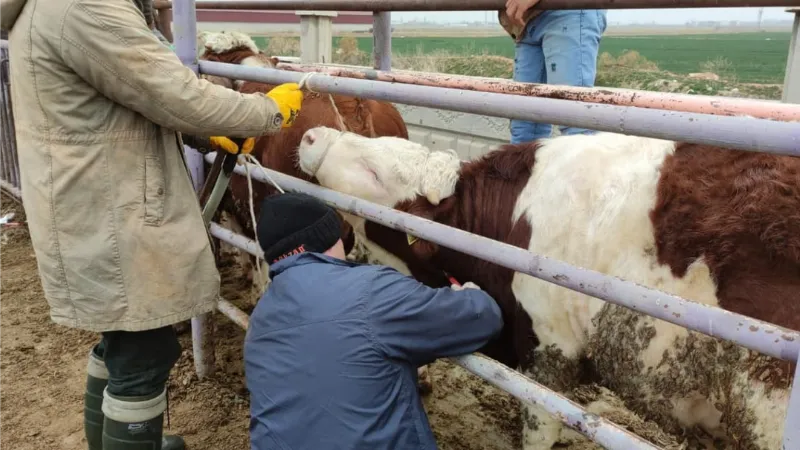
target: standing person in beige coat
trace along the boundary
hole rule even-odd
[[[250,137],[276,133],[293,122],[303,98],[297,84],[280,85],[267,95],[244,95],[197,78],[147,27],[140,0],[0,0],[0,28],[9,32],[11,89],[22,183],[21,190],[42,284],[54,323],[102,333],[101,341],[89,354],[85,412],[86,435],[90,450],[184,449],[183,439],[175,436],[162,437],[166,382],[181,350],[171,325],[215,309],[220,280],[184,157],[181,134]]]

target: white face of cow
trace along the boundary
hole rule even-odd
[[[420,195],[424,196],[433,204],[437,204],[443,199],[453,194],[459,175],[461,161],[453,151],[432,151],[425,147],[402,138],[390,137],[368,138],[363,136],[326,127],[318,127],[308,130],[303,136],[298,151],[300,169],[311,176],[315,176],[322,186],[389,207],[395,206],[398,202],[413,199]]]

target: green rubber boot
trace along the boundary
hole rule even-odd
[[[84,428],[89,450],[103,450],[102,440],[104,415],[102,411],[103,393],[108,381],[108,372],[102,360],[97,357],[93,352],[90,352],[89,361],[87,369],[87,379],[84,397]]]
[[[116,397],[106,392],[104,407],[105,414],[102,441],[104,450],[185,450],[185,442],[180,436],[163,436],[163,413],[166,403],[166,392],[148,397]]]

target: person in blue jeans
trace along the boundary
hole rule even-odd
[[[471,282],[461,287],[431,288],[386,266],[356,264],[346,260],[340,234],[340,220],[334,209],[305,194],[289,193],[268,197],[263,201],[256,234],[270,268],[271,283],[251,315],[244,346],[245,376],[251,404],[250,439],[252,450],[357,450],[400,449],[435,450],[437,446],[417,389],[417,368],[439,358],[469,354],[485,346],[504,327],[501,312],[495,301]]]
[[[515,81],[559,85],[593,87],[595,82],[599,44],[607,25],[606,10],[556,10],[544,11],[531,9],[540,0],[508,0],[505,10],[500,11],[499,18],[501,24],[516,42],[513,77]],[[552,125],[518,120],[511,120],[511,144],[517,144],[551,136]],[[586,129],[572,127],[558,127],[561,134],[567,135],[594,132]]]

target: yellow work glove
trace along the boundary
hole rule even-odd
[[[215,148],[219,148],[233,154],[249,154],[253,150],[255,142],[255,138],[247,138],[240,149],[237,144],[227,137],[221,136],[213,136],[209,138],[211,143]]]
[[[289,127],[293,124],[300,109],[303,98],[303,94],[298,83],[285,83],[274,88],[265,95],[274,100],[278,106],[280,112],[283,117],[283,122],[282,127]]]

